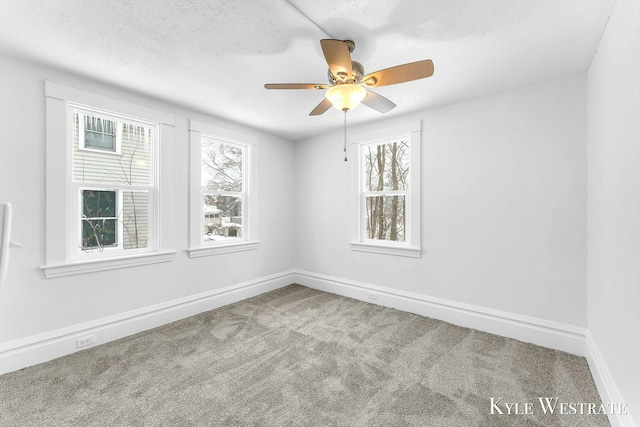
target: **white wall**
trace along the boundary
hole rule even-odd
[[[305,271],[358,281],[373,285],[534,317],[569,325],[586,326],[586,73],[580,73],[529,86],[385,121],[382,116],[375,126],[422,120],[422,257],[417,259],[350,251],[349,246],[349,208],[348,165],[341,156],[342,132],[327,134],[299,142],[296,146],[296,163],[303,166],[296,173],[297,227],[297,267]],[[350,134],[373,129],[369,127],[349,127]]]
[[[128,92],[6,57],[0,58],[0,201],[12,203],[14,210],[12,240],[23,243],[23,248],[11,250],[11,261],[7,277],[0,290],[0,351],[2,344],[79,324],[106,318],[280,273],[293,267],[293,234],[290,227],[291,217],[282,213],[292,211],[293,174],[292,170],[294,147],[290,141],[224,122]],[[164,111],[175,115],[174,168],[173,194],[165,195],[173,200],[177,254],[172,262],[105,272],[52,279],[45,279],[40,267],[44,264],[45,186],[45,111],[44,78],[60,83]],[[259,137],[259,236],[261,243],[257,250],[192,259],[186,255],[188,228],[188,121],[192,118]]]
[[[640,2],[618,0],[588,74],[588,324],[595,352],[601,356],[594,367],[603,371],[604,381],[599,387],[601,394],[606,393],[613,399],[620,399],[628,404],[636,425],[640,425]]]
[[[580,73],[395,119],[378,121],[375,126],[422,120],[422,258],[414,259],[350,251],[348,163],[343,162],[341,130],[296,143],[224,122],[128,92],[0,55],[0,200],[14,205],[13,239],[25,245],[12,251],[8,276],[0,291],[0,348],[7,343],[173,301],[297,268],[311,272],[581,327],[588,327],[614,397],[617,392],[639,420],[640,346],[640,109],[638,3],[619,1],[588,75]],[[45,148],[44,78],[172,113],[176,116],[174,155],[174,198],[178,253],[173,262],[56,279],[45,279],[40,268],[44,261]],[[254,251],[193,259],[187,258],[188,118],[196,118],[260,137],[260,248]],[[371,130],[372,126],[349,127],[349,133]]]

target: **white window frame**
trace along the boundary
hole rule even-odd
[[[421,254],[421,211],[420,191],[421,173],[421,121],[416,121],[410,123],[395,125],[355,134],[350,138],[350,158],[356,160],[351,162],[351,237],[350,248],[355,251],[419,258]],[[366,218],[365,205],[365,196],[369,193],[364,190],[363,152],[365,147],[387,142],[391,140],[400,138],[407,139],[409,146],[410,163],[409,180],[410,185],[405,199],[406,207],[405,241],[401,242],[370,239],[366,238],[365,225]]]
[[[258,162],[258,153],[259,141],[257,137],[195,120],[190,120],[190,186],[189,215],[190,219],[189,232],[189,244],[188,253],[191,258],[215,255],[257,249],[259,242],[256,224],[258,216],[257,207],[257,179],[256,166]],[[201,180],[202,144],[202,137],[221,141],[220,142],[243,146],[245,150],[242,203],[243,217],[243,223],[242,238],[237,241],[204,241],[204,220],[203,193]]]
[[[173,115],[134,104],[45,80],[46,108],[46,208],[45,225],[46,229],[45,264],[41,267],[47,278],[67,276],[170,261],[174,258],[173,241],[172,206],[171,197],[161,197],[161,194],[172,194],[173,181],[172,172],[173,131],[174,125]],[[74,183],[72,179],[72,141],[74,131],[71,118],[72,111],[78,108],[103,115],[157,124],[158,140],[155,149],[155,178],[153,209],[149,213],[149,248],[117,251],[110,250],[99,253],[78,254],[79,221],[78,206],[79,188],[97,188],[92,183]],[[106,183],[98,187],[110,190],[116,189],[135,191],[135,187]]]

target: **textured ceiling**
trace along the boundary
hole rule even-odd
[[[395,116],[587,69],[615,4],[614,0],[288,0],[0,0],[0,53],[45,64],[238,123],[242,123],[295,141],[343,126],[342,113],[332,108],[320,117],[307,115],[323,98],[323,92],[311,90],[267,91],[263,83],[327,83],[327,67],[318,41],[323,38],[352,39],[357,45],[351,57],[363,64],[367,72],[424,59],[432,59],[436,69],[433,77],[374,90],[399,105],[384,115],[364,106],[349,112],[349,123],[364,123]]]

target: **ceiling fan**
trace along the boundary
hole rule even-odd
[[[322,39],[320,42],[324,56],[328,64],[328,78],[329,84],[311,83],[285,83],[265,84],[265,89],[303,89],[326,90],[325,99],[312,110],[309,115],[313,116],[323,114],[332,106],[341,111],[347,111],[355,108],[361,103],[379,112],[386,113],[397,106],[393,102],[369,89],[370,88],[396,84],[420,79],[432,76],[434,71],[433,61],[425,60],[400,65],[370,73],[365,75],[363,65],[351,59],[351,54],[355,48],[355,42],[348,40]]]

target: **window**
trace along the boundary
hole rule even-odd
[[[120,153],[122,130],[121,123],[116,121],[91,115],[79,114],[78,119],[78,140],[80,149],[95,150],[99,150],[107,152]]]
[[[137,250],[141,252],[154,250],[153,234],[149,231],[155,230],[156,220],[155,215],[158,190],[156,175],[157,170],[156,149],[158,142],[158,125],[127,118],[109,117],[69,104],[69,112],[74,132],[70,134],[72,150],[72,176],[70,186],[72,197],[71,218],[75,225],[71,244],[77,249],[70,252],[70,259],[87,259],[91,253],[94,257],[113,255],[118,252]],[[87,150],[88,145],[94,149]]]
[[[257,248],[256,230],[255,226],[257,214],[256,209],[255,175],[252,166],[256,162],[257,152],[257,138],[192,120],[190,126],[191,154],[191,165],[190,244],[189,255],[195,257],[253,249]]]
[[[172,142],[173,117],[164,113],[47,81],[45,87],[47,98],[47,174],[46,257],[44,269],[46,277],[55,277],[166,261],[171,259],[169,225],[171,221],[171,204],[167,197],[161,204],[160,191],[170,193],[172,184],[171,163],[167,161]]]
[[[357,164],[353,168],[353,187],[352,195],[354,202],[352,225],[353,235],[351,247],[355,250],[416,257],[420,255],[420,121],[407,125],[399,126],[356,135],[352,139],[352,158],[358,158]]]
[[[362,185],[363,204],[365,213],[364,234],[366,240],[374,240],[400,242],[405,242],[406,220],[406,206],[409,201],[409,178],[410,166],[409,161],[410,151],[407,138],[397,138],[385,142],[370,144],[362,146],[361,164],[364,175]]]
[[[242,232],[244,211],[243,207],[244,191],[244,173],[246,147],[205,136],[202,139],[201,166],[204,223],[203,231],[205,240],[220,242],[227,241],[242,240]]]

